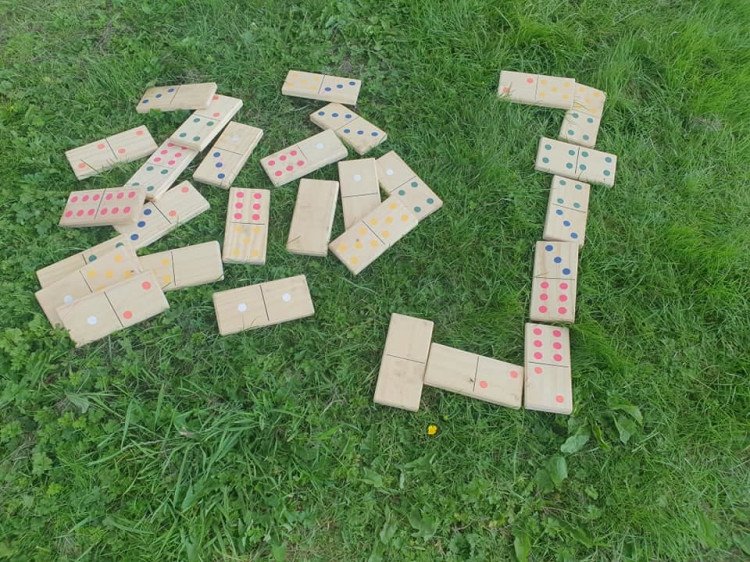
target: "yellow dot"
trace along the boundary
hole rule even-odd
[[[402,222],[408,222],[409,218],[410,217],[406,214],[403,214],[401,217]]]
[[[374,226],[377,225],[378,221],[378,219],[377,217],[370,219],[370,224]],[[362,233],[362,229],[360,229],[361,234]]]
[[[165,257],[161,259],[161,265],[164,266],[169,266],[170,264],[170,259],[166,257]]]
[[[389,209],[391,210],[395,210],[394,209],[398,208],[398,204],[394,202],[393,202],[389,205]]]
[[[373,239],[370,242],[371,247],[375,248],[379,246],[378,241]]]
[[[115,255],[114,260],[116,263],[120,263],[123,261],[124,257],[123,255],[118,253],[118,254]]]
[[[97,274],[96,270],[95,269],[91,269],[87,272],[87,276],[90,278],[94,278]]]
[[[357,249],[362,249],[363,247],[363,246],[362,242],[358,240],[354,243],[354,247]]]
[[[390,232],[387,230],[383,230],[382,232],[381,230],[381,235],[383,238],[387,238],[390,236]]]
[[[251,242],[251,238],[248,236],[244,236],[242,239],[242,243],[246,245],[249,245]]]
[[[123,272],[123,278],[128,279],[132,277],[134,273],[134,271],[132,270],[125,270],[127,271]]]
[[[251,252],[251,257],[255,258],[259,257],[260,253],[257,249],[253,249]]]
[[[430,424],[429,426],[428,424],[427,432],[428,436],[434,436],[436,435],[438,431],[438,427],[434,424]]]
[[[388,216],[385,220],[386,225],[387,224],[389,224],[393,223],[393,218],[392,216]]]
[[[108,279],[113,277],[114,273],[112,270],[106,270],[105,275],[106,279],[107,277]]]
[[[232,256],[234,257],[238,257],[240,254],[240,249],[235,247],[235,248],[232,249]]]
[[[348,248],[348,246],[347,245],[342,243],[338,247],[338,251],[342,253],[346,252]]]
[[[566,82],[563,84],[563,88],[570,88],[571,86],[572,85],[568,82]]]
[[[252,230],[253,233],[256,234],[260,234],[262,230],[263,229],[259,226],[254,226]]]
[[[360,227],[358,230],[358,234],[361,236],[363,236],[367,233],[367,229],[364,227]]]
[[[558,88],[553,86],[551,89],[552,92],[557,92],[558,90]]]
[[[540,84],[545,85],[547,83],[547,79],[543,79],[545,78],[541,79],[540,80]]]
[[[568,100],[570,96],[567,94],[563,94],[561,99]]]
[[[235,225],[234,230],[235,233],[241,233],[243,230],[242,226],[240,225]]]
[[[162,279],[163,284],[165,285],[169,284],[172,280],[171,276],[167,275],[164,275]]]
[[[538,96],[541,98],[545,97],[545,93],[544,92],[540,92],[539,91]]]
[[[349,261],[351,265],[357,265],[359,262],[359,258],[356,256],[352,256]]]

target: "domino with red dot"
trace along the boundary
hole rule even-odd
[[[571,414],[573,407],[572,384],[570,350],[570,336],[567,328],[531,323],[527,323],[525,328],[524,405],[526,409],[562,414]]]
[[[247,263],[255,265],[265,265],[269,222],[271,192],[264,189],[251,189],[234,187],[230,189],[225,228],[225,233],[222,258],[225,263]]]
[[[128,224],[133,222],[140,212],[143,206],[145,193],[143,188],[135,187],[121,187],[114,188],[78,191],[72,192],[69,196],[59,223],[63,227],[85,227]]]
[[[498,96],[517,103],[564,109],[571,109],[574,103],[576,82],[574,79],[502,70],[500,76],[498,91]]]
[[[121,164],[140,159],[154,152],[157,146],[146,126],[140,126],[64,152],[77,179],[81,180],[98,174]]]
[[[536,243],[529,316],[532,321],[573,323],[575,318],[576,292],[579,244],[574,242],[540,241]]]
[[[197,151],[203,151],[219,134],[239,111],[243,104],[241,99],[215,94],[209,106],[204,109],[197,110],[171,135],[170,139],[173,143],[184,146]]]
[[[325,166],[343,159],[348,155],[346,148],[332,130],[326,130],[273,154],[261,159],[260,163],[274,186],[279,187],[304,176]]]

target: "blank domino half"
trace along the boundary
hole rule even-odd
[[[146,156],[154,152],[157,147],[155,142],[146,126],[140,126],[64,152],[76,176],[80,180],[93,176],[112,168],[119,164],[130,162]]]
[[[144,187],[119,187],[113,188],[77,191],[70,194],[58,225],[65,227],[83,227],[117,225],[133,223],[142,209],[145,196]]]
[[[207,108],[216,92],[218,84],[212,83],[199,83],[178,85],[160,86],[148,88],[143,95],[136,107],[137,113],[147,113],[152,110],[168,111],[183,110],[197,110]]]
[[[572,323],[575,319],[577,272],[578,264],[578,244],[573,242],[540,241],[536,243],[529,316],[531,320],[547,322],[563,322]]]
[[[144,163],[124,185],[134,187],[144,187],[147,201],[157,199],[173,185],[180,175],[184,171],[197,155],[198,151],[192,149],[168,139],[158,147],[145,164]]]
[[[349,228],[380,205],[381,201],[376,165],[374,158],[347,160],[338,162],[339,181],[342,207],[345,229]]]
[[[257,265],[265,265],[269,222],[271,192],[265,189],[253,189],[232,187],[229,192],[229,197],[225,227],[225,233],[222,258],[225,263],[247,263]]]
[[[374,402],[382,405],[414,411],[419,409],[426,365],[428,360],[434,323],[431,321],[394,313],[391,317],[374,394]]]
[[[322,257],[327,256],[338,195],[339,184],[335,181],[301,179],[299,187],[287,242],[287,250],[291,253]]]
[[[135,223],[124,225],[116,225],[115,228],[120,234],[124,234],[132,246],[136,249],[140,249],[154,242],[184,223],[199,215],[210,208],[209,203],[187,180],[168,190],[158,201],[149,202],[144,205],[140,216]]]
[[[222,280],[224,276],[219,244],[216,240],[205,243],[187,246],[140,257],[141,268],[145,271],[152,271],[164,292],[211,283]]]
[[[498,96],[506,98],[517,103],[564,109],[569,109],[573,108],[576,83],[575,79],[509,71],[501,71],[498,89]]]
[[[213,300],[220,335],[227,335],[247,330],[273,325],[314,315],[314,307],[304,275],[282,279],[214,293]]]
[[[230,121],[241,108],[243,104],[242,100],[228,96],[214,95],[208,107],[195,111],[170,137],[172,142],[179,144],[198,151],[203,151]]]
[[[331,103],[314,112],[310,116],[311,121],[321,128],[333,130],[343,142],[354,149],[358,154],[363,155],[386,140],[387,134],[382,130],[343,105],[335,103]]]
[[[117,248],[120,248],[128,244],[127,238],[122,235],[118,236],[78,253],[74,254],[38,270],[36,274],[41,287],[43,288],[48,286],[76,271],[87,264],[95,261],[101,257]]]
[[[356,79],[339,77],[293,70],[290,69],[282,86],[282,94],[284,95],[331,102],[336,102],[348,105],[356,105],[361,86],[361,81]]]
[[[77,347],[103,338],[115,332],[150,318],[168,309],[169,305],[153,273],[149,271],[138,274],[130,279],[111,286],[103,290],[84,297],[70,304],[58,308],[57,312],[62,324]]]
[[[224,188],[229,188],[232,184],[262,137],[264,130],[234,121],[229,123],[194,173],[193,178],[199,182]]]
[[[527,409],[563,414],[571,414],[573,407],[569,332],[567,328],[539,324],[527,323],[525,329],[525,365],[524,406]]]
[[[517,409],[521,407],[523,387],[523,368],[519,366],[434,343],[432,343],[424,377],[424,384],[464,395],[473,398]]]
[[[347,157],[347,150],[333,131],[326,130],[262,159],[260,163],[274,186],[278,187],[304,176],[327,165]]]
[[[390,195],[400,198],[404,204],[415,216],[420,221],[433,213],[442,207],[443,202],[430,188],[401,158],[395,151],[391,151],[376,160],[378,180],[383,190]]]

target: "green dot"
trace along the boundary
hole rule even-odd
[[[184,132],[183,132],[179,134],[179,137],[182,138],[186,137],[186,133]]]
[[[207,126],[212,126],[216,123],[213,121],[208,121],[207,124]]]
[[[131,185],[131,187],[136,187],[140,186],[140,183],[138,182],[133,182]]]
[[[161,173],[161,175],[164,175],[168,174],[168,170],[163,170],[159,173]]]
[[[574,136],[575,134],[574,130],[570,129],[567,132],[569,136]]]
[[[156,188],[152,185],[150,185],[145,189],[148,191],[152,191]]]
[[[551,150],[551,148],[552,148],[550,144],[547,144],[543,147],[547,150]]]
[[[581,156],[586,157],[590,156],[588,155],[590,154],[586,151],[582,151],[581,154]]]
[[[587,120],[587,122],[591,124],[592,123],[594,122],[593,118],[591,117],[590,116]]]
[[[579,116],[580,115],[576,112],[574,112],[573,111],[572,116],[577,119]]]
[[[577,203],[577,202],[573,204],[574,208],[578,209],[579,208],[581,207],[580,203]]]
[[[582,185],[580,184],[575,184],[575,189],[580,190],[582,190]]]
[[[154,168],[153,166],[149,166],[145,169],[148,171],[152,171]]]
[[[94,262],[97,258],[97,256],[95,255],[90,255],[88,259],[89,262]],[[121,244],[123,243],[118,243]]]
[[[200,140],[200,136],[194,136],[193,139],[193,141],[198,141]]]
[[[575,150],[571,149],[570,151],[569,149],[569,155],[574,156],[575,154]]]
[[[124,247],[124,243],[123,242],[119,242],[116,244],[116,248],[123,247]]]
[[[589,140],[589,138],[590,138],[588,134],[584,134],[583,137],[584,140]]]
[[[543,158],[542,159],[543,163],[549,163],[549,158],[545,157]]]
[[[432,198],[427,198],[426,202],[431,205],[434,203],[434,199]]]
[[[612,158],[610,157],[605,157],[605,162],[610,163],[612,162]]]
[[[573,167],[572,163],[567,163],[566,166],[566,168],[570,169],[574,168]]]
[[[605,170],[604,169],[603,174],[608,177],[609,175],[610,177],[611,172],[609,170]]]
[[[580,168],[581,171],[585,171],[587,168],[588,167],[584,164],[580,164],[579,168]]]
[[[398,193],[400,196],[404,196],[405,194],[405,190],[401,189]]]
[[[564,203],[564,199],[562,198],[558,198],[557,201],[558,204],[562,204]]]
[[[563,186],[567,185],[567,184],[566,180],[560,180],[559,184]]]
[[[416,213],[420,213],[422,209],[420,208],[422,207],[416,206],[415,205],[414,210]]]
[[[197,118],[194,118],[193,122],[196,123],[200,122],[200,118],[199,117],[195,117]]]
[[[412,184],[410,184],[412,188],[414,188],[418,187],[418,182],[414,181],[412,182],[410,183]]]

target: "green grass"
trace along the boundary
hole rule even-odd
[[[750,331],[749,34],[750,14],[743,0],[582,2],[466,1],[253,2],[243,7],[227,0],[128,1],[0,1],[0,208],[0,291],[0,560],[508,560],[742,560],[750,556],[750,474],[748,470]],[[267,132],[236,185],[269,187],[257,159],[317,131],[306,116],[320,104],[279,95],[284,75],[291,67],[363,78],[359,112],[387,131],[390,139],[373,155],[395,148],[444,200],[446,206],[355,279],[333,256],[324,260],[290,255],[284,246],[295,197],[295,184],[274,190],[267,266],[228,266],[223,283],[171,293],[168,313],[80,350],[48,325],[34,299],[36,269],[110,237],[108,229],[64,230],[56,226],[67,193],[77,188],[120,185],[140,163],[77,183],[64,157],[64,150],[144,122],[160,142],[186,118],[184,112],[140,116],[133,109],[144,88],[155,83],[215,80],[222,92],[245,100],[239,119]],[[550,176],[532,171],[538,138],[557,134],[563,112],[500,102],[494,95],[501,67],[567,76],[608,91],[598,148],[619,154],[616,188],[594,188],[580,272],[577,322],[572,326],[575,410],[571,417],[505,409],[427,388],[417,414],[372,405],[372,394],[390,311],[434,319],[434,341],[521,363],[533,244],[540,237]],[[211,292],[305,272],[317,310],[314,318],[225,338],[217,336]],[[223,237],[226,191],[200,185],[213,208],[151,247],[150,252]],[[432,422],[442,427],[437,439],[425,436]],[[332,165],[312,177],[335,178]]]

